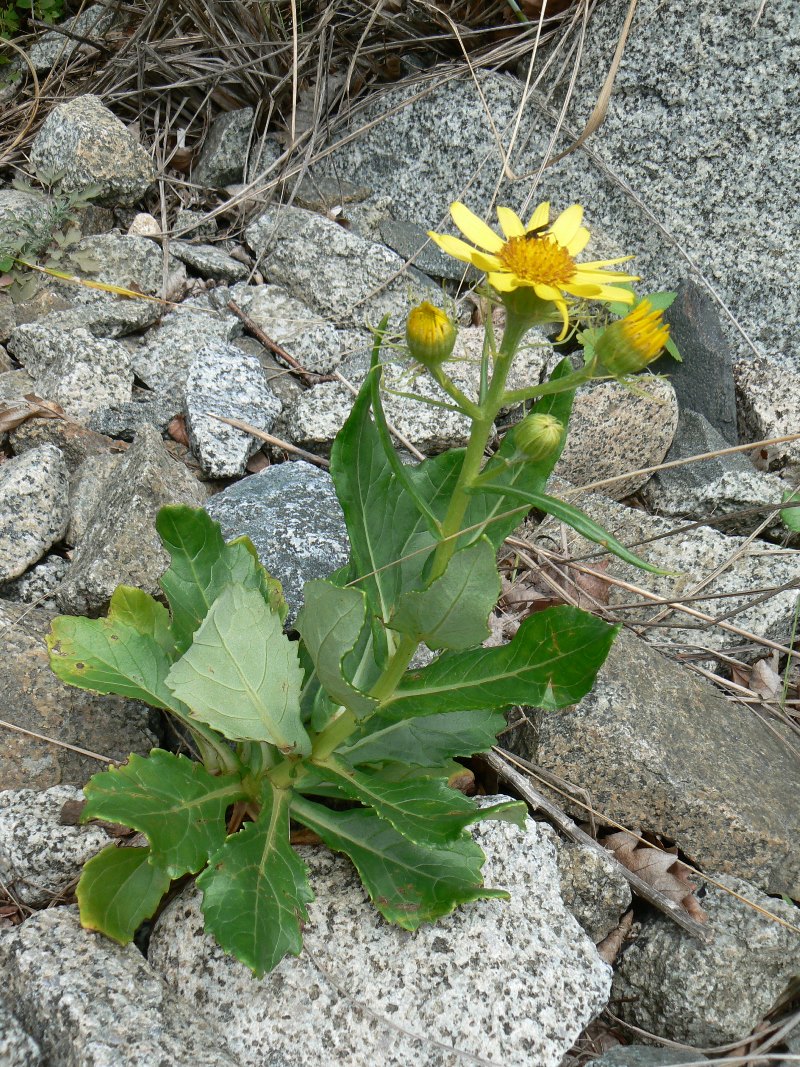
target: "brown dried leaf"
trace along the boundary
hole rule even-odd
[[[167,428],[167,432],[172,439],[188,448],[190,443],[186,426],[186,421],[184,415],[179,415],[171,420]]]
[[[633,910],[631,909],[622,916],[617,926],[596,946],[598,954],[608,965],[613,965],[631,928],[633,920]]]
[[[600,843],[612,852],[617,860],[629,870],[636,874],[662,895],[678,904],[697,922],[706,923],[707,916],[694,895],[696,887],[688,878],[688,869],[675,856],[656,847],[645,844],[632,834],[621,831],[600,839]]]
[[[65,411],[56,403],[43,400],[34,394],[27,394],[22,400],[5,404],[0,404],[0,433],[10,432],[18,427],[31,418],[63,418]]]
[[[578,607],[591,611],[599,605],[608,606],[611,585],[599,575],[606,573],[610,561],[605,560],[598,563],[590,570],[585,571],[571,568],[573,580],[579,591],[576,601]]]
[[[774,700],[779,698],[782,692],[783,686],[781,677],[775,670],[768,659],[762,659],[755,662],[750,672],[749,683],[749,688],[757,695],[765,700]]]
[[[262,451],[258,451],[249,459],[246,465],[246,469],[249,473],[254,474],[260,472],[270,465],[270,458]]]

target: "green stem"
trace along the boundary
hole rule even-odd
[[[356,729],[358,725],[358,720],[352,712],[345,710],[331,723],[317,735],[313,742],[312,749],[312,759],[317,760],[325,759],[349,737]]]
[[[440,366],[430,365],[427,369],[442,390],[455,400],[460,410],[472,420],[480,418],[482,413],[481,407],[469,399],[452,381],[444,372]]]
[[[570,391],[593,379],[592,373],[586,373],[588,369],[584,368],[564,378],[546,382],[537,386],[505,392],[502,399],[502,407],[509,407],[515,406],[523,402],[545,396]]]

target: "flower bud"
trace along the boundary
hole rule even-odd
[[[514,437],[514,443],[518,452],[528,460],[536,461],[543,460],[557,449],[562,440],[564,428],[562,423],[552,415],[540,413],[530,415],[521,423],[517,426]]]
[[[607,326],[595,344],[595,350],[603,369],[615,377],[639,372],[659,356],[669,338],[669,326],[663,322],[661,310],[653,310],[649,300],[643,299],[627,316]]]
[[[409,351],[412,357],[424,365],[437,365],[448,359],[454,348],[456,337],[456,327],[445,312],[425,300],[408,314],[406,328],[406,338]]]

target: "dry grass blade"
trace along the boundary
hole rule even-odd
[[[204,412],[206,416],[228,425],[243,432],[251,435],[273,446],[296,455],[308,462],[327,470],[330,466],[329,461],[306,451],[292,444],[270,434],[241,420],[228,418],[214,414],[210,412]]]
[[[102,755],[39,733],[20,727],[17,725],[0,719],[0,727],[25,735],[74,752],[107,764],[112,764],[116,761]]]

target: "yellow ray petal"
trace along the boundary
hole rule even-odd
[[[550,210],[550,202],[542,202],[537,207],[533,213],[527,225],[526,230],[534,229],[547,224],[549,222]]]
[[[579,205],[572,205],[560,214],[549,230],[562,246],[566,246],[576,234],[580,227],[583,215],[583,208]]]
[[[581,226],[578,229],[574,237],[567,243],[566,247],[569,254],[573,257],[577,256],[586,246],[590,239],[590,233],[585,227]]]
[[[488,274],[487,279],[490,285],[499,292],[509,292],[519,287],[519,280],[513,275],[507,272],[493,272]]]
[[[523,236],[525,232],[525,228],[521,220],[514,211],[506,207],[499,206],[497,209],[497,214],[500,226],[506,238],[510,238]]]
[[[581,268],[590,269],[596,269],[611,266],[630,261],[631,259],[636,258],[632,255],[628,255],[607,260],[587,262],[579,265]]]
[[[543,283],[535,283],[533,287],[536,294],[540,299],[551,301],[558,303],[563,303],[563,295],[559,289]]]
[[[450,208],[451,217],[456,225],[466,237],[481,248],[493,253],[498,252],[504,245],[503,239],[463,204],[455,201]]]

